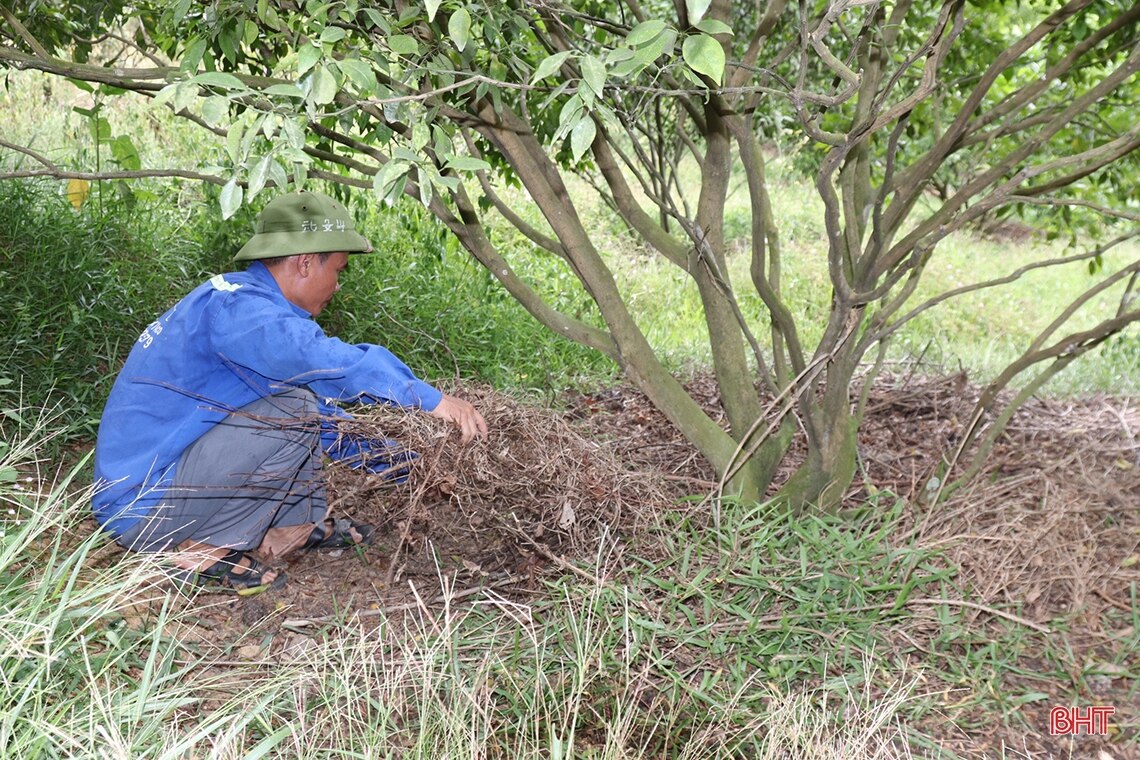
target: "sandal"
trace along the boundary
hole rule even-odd
[[[235,591],[242,595],[249,595],[282,588],[287,583],[287,574],[268,566],[242,551],[234,549],[229,551],[221,558],[208,567],[195,571],[180,571],[176,579],[201,587],[213,586]],[[276,578],[269,582],[264,582],[264,576],[271,572],[277,572]],[[247,564],[242,564],[243,558]]]
[[[348,518],[339,518],[334,520],[326,520],[316,525],[303,548],[307,550],[351,547],[370,545],[375,533],[375,528],[368,524],[357,522]],[[353,536],[353,531],[361,537],[358,542]]]

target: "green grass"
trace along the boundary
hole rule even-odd
[[[187,643],[179,632],[194,625],[195,604],[154,587],[155,561],[139,554],[109,564],[103,559],[105,538],[79,530],[89,494],[69,471],[45,494],[21,475],[34,470],[40,436],[58,421],[39,419],[28,438],[0,452],[0,502],[10,510],[0,545],[0,633],[5,643],[0,682],[0,743],[12,757],[73,757],[96,751],[120,757],[315,758],[321,757],[700,758],[771,757],[808,753],[821,758],[904,758],[894,717],[910,696],[910,682],[898,682],[886,693],[865,689],[858,679],[834,678],[817,686],[797,678],[781,664],[776,672],[756,667],[746,635],[758,637],[758,658],[801,635],[790,622],[770,629],[749,622],[759,605],[772,603],[736,570],[725,585],[694,595],[700,572],[722,567],[715,551],[691,558],[692,565],[644,563],[633,575],[606,582],[581,580],[613,572],[615,545],[603,539],[595,565],[553,583],[530,605],[493,597],[474,604],[451,600],[429,613],[385,618],[367,634],[348,624],[307,630],[306,645],[265,663],[234,664],[233,641]],[[856,666],[864,678],[889,676],[845,643],[844,651],[816,654],[817,668]],[[745,509],[720,540],[732,546],[761,514]],[[789,571],[788,587],[814,593],[797,560],[767,569]],[[814,565],[817,548],[828,551],[859,540],[825,532],[822,544],[799,554]],[[783,524],[766,537],[783,536],[780,552],[792,548],[799,530]],[[813,614],[814,626],[859,625],[848,615],[833,621]],[[709,626],[728,624],[737,630],[722,643]],[[691,610],[707,627],[701,631],[680,610]],[[250,630],[250,636],[267,645],[265,630]]]
[[[1063,634],[1048,637],[1013,623],[970,622],[953,600],[956,569],[936,552],[895,545],[897,511],[889,506],[841,518],[798,518],[770,505],[724,504],[673,511],[630,544],[599,535],[597,555],[522,601],[498,596],[447,598],[417,612],[374,615],[375,626],[363,631],[343,612],[330,622],[283,624],[289,610],[273,611],[238,640],[190,635],[209,596],[189,600],[155,586],[156,560],[135,554],[108,562],[106,541],[83,526],[89,494],[72,471],[43,471],[42,440],[59,421],[36,418],[30,436],[0,449],[0,506],[6,514],[0,546],[0,703],[0,743],[12,757],[75,757],[97,750],[116,757],[307,758],[404,757],[572,758],[899,758],[937,755],[919,725],[951,722],[964,732],[988,729],[995,716],[1015,726],[1024,705],[1082,700],[1096,665],[1075,662]],[[1043,727],[1026,721],[1024,731],[1039,734]],[[259,652],[237,654],[250,641]]]

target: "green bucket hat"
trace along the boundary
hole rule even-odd
[[[279,196],[266,205],[258,217],[254,234],[235,256],[234,261],[247,261],[303,254],[332,252],[367,253],[373,250],[371,243],[355,231],[353,221],[344,207],[326,194],[310,192],[295,192]]]

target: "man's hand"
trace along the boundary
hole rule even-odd
[[[488,433],[487,424],[482,415],[468,402],[445,393],[436,408],[428,414],[455,423],[461,430],[463,443],[469,442],[475,438],[485,438]]]

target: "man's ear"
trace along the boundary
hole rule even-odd
[[[308,277],[311,271],[314,254],[299,254],[296,258],[297,273],[302,277]]]

